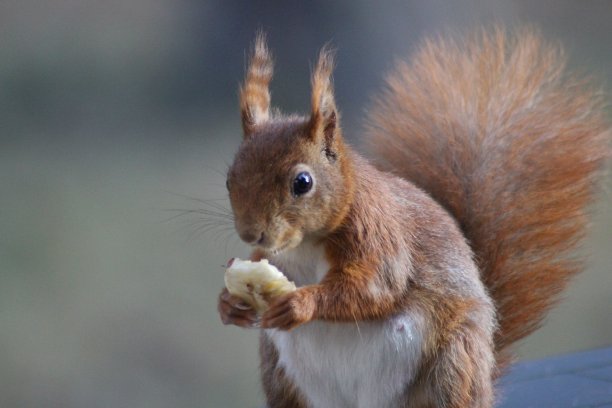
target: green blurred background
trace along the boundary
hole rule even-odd
[[[0,407],[258,407],[264,401],[258,385],[257,332],[222,326],[216,314],[216,297],[223,284],[223,265],[229,257],[248,254],[228,225],[209,230],[197,213],[175,216],[173,209],[196,210],[204,206],[197,199],[212,200],[227,207],[223,175],[241,139],[236,97],[245,62],[245,53],[258,26],[266,29],[277,60],[277,75],[273,85],[273,102],[287,111],[308,111],[309,71],[319,47],[330,39],[339,50],[335,84],[347,135],[358,141],[363,109],[395,58],[408,55],[422,36],[448,30],[461,31],[482,23],[501,22],[509,26],[535,24],[550,38],[565,44],[572,67],[594,75],[610,95],[612,75],[612,2],[607,0],[493,1],[342,1],[284,2],[165,0],[61,0],[31,1],[2,0],[0,10]],[[588,271],[575,281],[562,304],[551,314],[545,327],[517,347],[521,358],[531,358],[612,344],[612,221],[609,177],[594,215],[594,225],[584,249],[590,256]]]

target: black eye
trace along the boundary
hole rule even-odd
[[[298,174],[293,181],[293,185],[292,187],[294,196],[298,196],[303,195],[310,191],[312,187],[313,183],[312,175],[305,171]]]

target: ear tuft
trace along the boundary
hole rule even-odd
[[[252,50],[249,65],[245,77],[245,81],[243,85],[240,89],[240,103],[242,122],[245,138],[250,136],[257,125],[269,120],[270,100],[269,84],[272,78],[273,72],[273,62],[271,54],[266,44],[266,37],[264,31],[258,31]]]
[[[335,104],[333,92],[332,75],[334,67],[334,52],[327,44],[320,52],[318,61],[312,76],[312,110],[313,114],[321,114],[325,117],[330,115],[335,109]]]
[[[332,74],[334,67],[334,56],[335,52],[326,44],[320,52],[318,61],[312,76],[312,115],[311,120],[313,124],[315,137],[320,137],[316,135],[323,135],[326,150],[330,149],[331,144],[336,133],[338,119],[338,115],[334,96],[332,80]]]

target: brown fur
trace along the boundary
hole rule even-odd
[[[430,289],[417,287],[410,294],[410,306],[424,310],[434,327],[433,334],[427,341],[423,352],[425,356],[419,375],[407,392],[407,407],[490,407],[493,400],[493,390],[491,384],[492,368],[492,358],[491,351],[492,345],[491,334],[487,329],[488,314],[491,304],[480,304],[478,299],[464,299],[434,292]]]
[[[276,300],[259,321],[253,312],[223,291],[218,306],[224,322],[246,327],[258,326],[288,330],[316,319],[334,322],[386,319],[406,310],[424,317],[422,358],[416,379],[405,387],[404,407],[490,407],[493,400],[493,377],[506,361],[507,346],[535,329],[577,267],[567,254],[584,231],[584,207],[591,199],[596,173],[606,152],[599,99],[574,80],[561,80],[561,64],[556,50],[542,45],[535,35],[527,32],[509,40],[499,30],[491,36],[482,35],[463,46],[448,41],[426,42],[411,65],[400,65],[371,113],[368,141],[380,159],[380,166],[394,171],[404,179],[376,169],[344,143],[331,83],[332,54],[324,48],[312,76],[312,113],[307,117],[269,116],[269,85],[272,61],[260,34],[240,97],[245,138],[228,173],[230,199],[240,237],[257,247],[252,256],[255,260],[308,243],[323,245],[330,269],[322,280]],[[307,407],[307,399],[286,375],[274,345],[262,335],[262,379],[270,407]],[[300,166],[308,166],[316,181],[311,195],[292,195],[291,184]],[[485,293],[479,280],[483,279],[493,299]]]
[[[601,96],[582,80],[564,75],[565,60],[559,48],[544,43],[534,32],[526,30],[513,37],[508,37],[499,29],[491,35],[481,32],[463,43],[447,40],[426,41],[410,63],[402,63],[387,79],[388,89],[380,95],[370,115],[369,147],[378,156],[381,167],[392,170],[426,190],[458,220],[476,255],[483,279],[496,303],[499,327],[495,340],[500,365],[507,359],[506,347],[538,329],[547,310],[556,303],[569,278],[581,269],[572,252],[584,234],[586,222],[586,206],[592,201],[598,174],[608,150]]]
[[[273,74],[273,66],[272,57],[267,47],[264,32],[259,32],[256,37],[248,70],[246,74],[245,82],[244,86],[240,88],[240,104],[242,123],[245,136],[249,136],[257,125],[268,120],[269,116],[270,101],[269,84]]]

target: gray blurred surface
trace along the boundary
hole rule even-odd
[[[0,9],[0,407],[257,407],[263,401],[258,381],[256,332],[221,326],[216,313],[216,297],[223,284],[223,265],[229,257],[248,253],[227,224],[210,229],[196,214],[176,216],[174,209],[199,209],[204,205],[191,198],[214,200],[227,207],[223,174],[241,138],[235,90],[242,76],[245,52],[258,26],[267,30],[277,61],[277,74],[273,84],[273,103],[287,111],[306,111],[309,98],[309,69],[319,47],[330,39],[339,50],[335,84],[347,135],[357,142],[362,111],[396,56],[406,56],[424,34],[460,30],[482,23],[503,22],[508,25],[536,24],[548,38],[564,43],[572,66],[597,77],[610,95],[612,73],[612,1],[512,1],[308,2],[243,2],[168,0],[90,1],[49,0],[44,2],[2,1]],[[522,358],[532,358],[612,344],[612,243],[612,183],[608,177],[584,251],[590,254],[588,270],[574,282],[563,303],[551,314],[545,327],[522,343],[518,349]]]
[[[540,360],[518,363],[509,372],[498,384],[499,408],[539,408],[544,407],[569,408],[612,407],[612,347],[598,349],[551,357]]]

